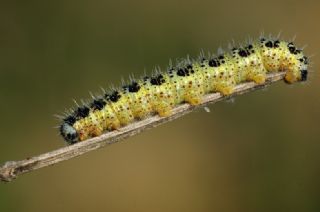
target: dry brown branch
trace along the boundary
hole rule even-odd
[[[131,136],[137,134],[146,129],[152,128],[160,124],[168,122],[175,119],[196,109],[228,98],[223,96],[219,93],[214,93],[205,96],[202,104],[196,107],[185,104],[180,105],[175,108],[171,116],[165,117],[154,116],[140,121],[135,122],[117,131],[108,132],[100,136],[72,145],[65,147],[27,159],[19,161],[7,161],[0,169],[0,180],[7,182],[11,181],[21,174],[32,171],[37,169],[55,164],[59,162],[64,161],[83,154],[90,151],[104,147],[106,145],[114,143]],[[262,85],[257,85],[252,82],[244,83],[237,86],[233,95],[231,96],[235,96],[239,95],[262,88],[272,83],[283,79],[284,73],[273,73],[268,75],[266,83]]]

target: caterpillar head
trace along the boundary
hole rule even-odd
[[[308,74],[308,61],[307,57],[303,55],[302,50],[296,48],[292,42],[289,43],[285,41],[269,39],[261,38],[260,41],[260,49],[263,60],[264,65],[268,72],[277,71],[277,70],[282,71],[286,71],[285,82],[290,83],[290,84],[299,81],[306,81]]]
[[[291,42],[287,44],[288,58],[288,63],[286,64],[287,68],[287,72],[285,76],[285,82],[290,83],[290,84],[297,81],[306,81],[308,77],[308,58],[303,54],[302,50],[296,48],[294,44]]]
[[[70,116],[65,119],[63,124],[60,127],[60,133],[67,142],[71,144],[76,143],[78,140],[79,142],[79,136],[75,128],[71,125],[70,121],[73,122],[72,118],[74,117]]]

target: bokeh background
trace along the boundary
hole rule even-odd
[[[261,32],[277,34],[281,31],[283,39],[290,39],[297,35],[296,43],[302,46],[307,44],[306,53],[312,56],[312,72],[308,82],[290,86],[280,82],[263,91],[255,92],[236,98],[234,102],[223,102],[210,106],[211,112],[207,113],[201,110],[118,143],[71,160],[21,176],[17,180],[7,184],[0,183],[0,211],[140,211],[320,211],[319,161],[320,141],[319,129],[320,111],[319,51],[320,47],[319,1],[175,1],[171,0],[153,1],[111,1],[95,0],[15,1],[3,0],[0,4],[0,134],[0,162],[21,159],[66,146],[54,126],[59,124],[53,116],[74,105],[72,99],[89,98],[89,91],[98,92],[100,86],[117,85],[122,77],[126,79],[130,74],[141,75],[145,70],[150,73],[154,66],[166,67],[170,58],[179,58],[187,55],[196,56],[201,49],[214,51],[221,46],[226,47],[230,41],[242,42],[250,36],[257,37]]]

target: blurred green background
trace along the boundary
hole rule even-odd
[[[65,146],[55,127],[58,123],[53,116],[74,105],[71,99],[89,98],[89,91],[98,92],[100,86],[106,87],[111,84],[116,84],[133,73],[137,76],[150,71],[155,66],[166,67],[170,58],[184,57],[188,54],[195,57],[201,49],[214,51],[221,46],[225,47],[233,39],[240,43],[250,36],[257,37],[262,32],[276,34],[282,31],[282,38],[289,39],[297,35],[296,43],[302,46],[307,43],[306,53],[312,56],[312,71],[308,83],[289,85],[278,83],[263,91],[255,92],[236,98],[234,103],[224,102],[210,106],[211,114],[200,110],[177,120],[130,138],[125,141],[62,163],[27,174],[8,184],[0,183],[0,211],[182,211],[320,211],[319,161],[320,141],[319,129],[320,109],[319,51],[320,47],[319,11],[320,1],[162,1],[104,1],[100,0],[84,1],[67,0],[45,1],[2,1],[0,5],[0,109],[1,119],[0,162],[22,159]]]

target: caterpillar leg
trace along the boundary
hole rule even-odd
[[[80,130],[78,133],[79,137],[79,141],[81,141],[85,140],[89,138],[89,136],[88,132],[84,131],[85,130]]]
[[[172,107],[168,104],[163,104],[165,103],[161,104],[160,104],[156,106],[155,110],[157,114],[161,117],[166,117],[171,115],[172,113]]]
[[[89,123],[87,119],[84,119],[80,120],[73,125],[73,126],[77,133],[79,138],[79,141],[82,141],[89,138],[90,133],[91,129],[90,122]]]
[[[115,120],[115,121],[109,124],[108,125],[108,129],[111,130],[118,130],[121,126],[121,125],[119,120]]]
[[[132,114],[135,118],[140,120],[146,118],[152,111],[152,107],[149,102],[149,101],[146,96],[142,97],[139,97],[139,100],[137,101],[133,101],[131,105],[130,104],[130,108],[132,112]]]
[[[194,95],[190,94],[192,95],[186,95],[185,98],[185,102],[189,103],[189,104],[194,106],[197,105],[201,104],[202,102],[202,96],[198,95]]]
[[[141,105],[139,109],[135,108],[134,107],[134,111],[132,108],[132,113],[133,117],[139,120],[143,119],[147,116],[150,111],[150,109],[147,113],[142,107]]]
[[[255,83],[261,85],[259,84],[264,84],[266,80],[266,74],[256,74],[258,75],[254,75],[252,78],[252,82],[253,80]]]
[[[158,115],[162,117],[166,117],[171,115],[172,113],[172,109],[167,108],[163,108],[163,109],[157,111]]]
[[[121,125],[123,126],[127,125],[132,122],[134,118],[130,110],[126,109],[126,107],[120,106],[120,107],[116,109],[114,107],[115,114]]]
[[[291,84],[297,81],[297,78],[292,71],[287,71],[285,75],[285,79],[284,77],[286,83]]]
[[[231,95],[232,94],[234,90],[234,86],[233,85],[219,84],[216,86],[216,90],[222,94],[222,95],[227,96]]]
[[[193,106],[198,105],[202,103],[202,98],[204,94],[204,90],[203,79],[198,79],[200,80],[190,80],[186,89],[184,96],[184,101],[188,103]],[[203,76],[201,75],[197,76],[199,77],[199,78]]]
[[[101,135],[103,131],[103,128],[102,128],[98,126],[93,126],[90,133],[90,136],[93,137]]]
[[[88,136],[81,133],[79,133],[79,141],[82,141],[87,139],[88,137]]]

